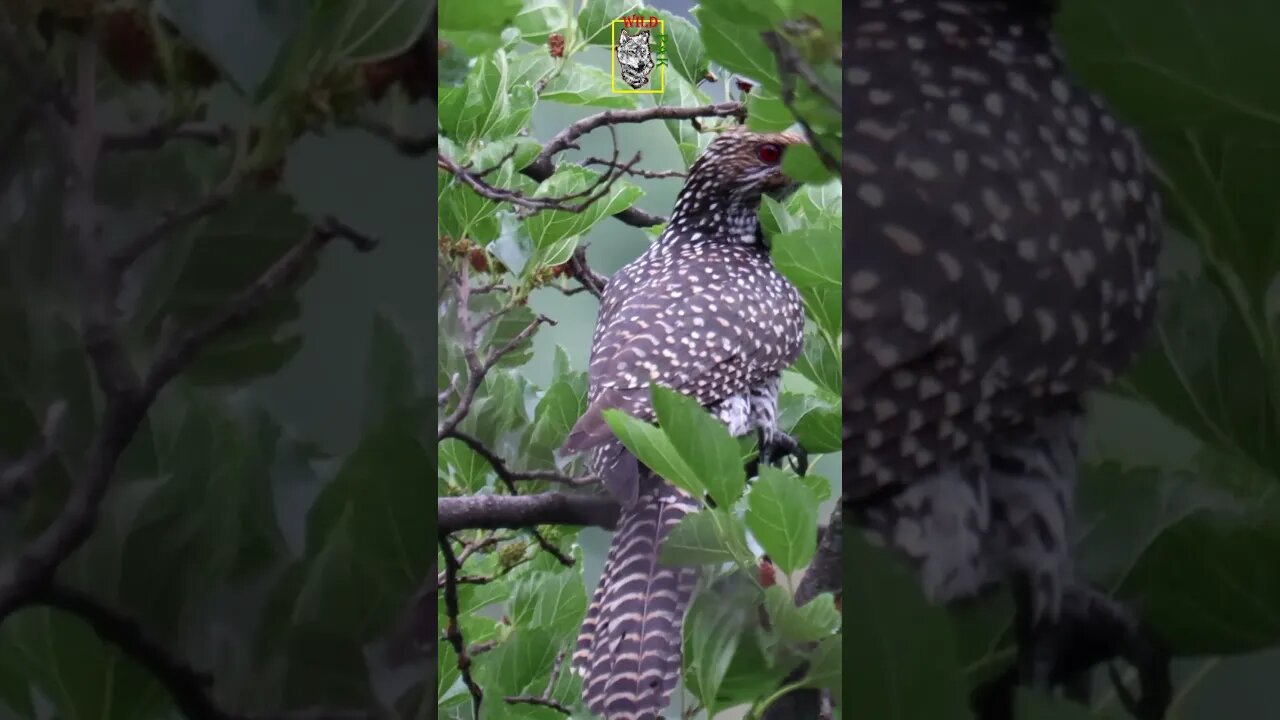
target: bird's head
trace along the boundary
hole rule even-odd
[[[806,142],[802,135],[790,132],[764,133],[735,128],[721,133],[692,165],[677,201],[672,225],[700,231],[704,227],[725,228],[733,232],[754,228],[761,199],[766,194],[780,201],[793,192],[799,185],[782,172],[782,161],[789,147]]]

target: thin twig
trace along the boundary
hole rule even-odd
[[[686,173],[676,170],[657,171],[638,169],[631,169],[616,164],[611,161],[592,156],[582,162],[583,166],[596,165],[608,166],[612,169],[622,171],[634,176],[643,177],[653,179],[678,178],[682,178],[686,177]]]
[[[552,694],[563,667],[566,652],[562,650],[556,656],[551,674],[546,688],[540,696],[522,695],[508,696],[503,699],[509,704],[529,704],[552,708],[568,716],[573,712],[561,703],[552,698]]]
[[[737,101],[703,106],[689,107],[660,106],[635,110],[611,110],[587,117],[572,124],[552,138],[529,165],[519,171],[539,183],[553,176],[557,170],[554,158],[558,153],[576,146],[576,139],[600,127],[657,120],[676,120],[703,117],[735,117],[745,121],[745,106]],[[636,207],[631,207],[613,215],[615,219],[635,227],[652,227],[668,222],[666,217],[646,212]]]
[[[445,584],[444,589],[447,622],[445,633],[457,656],[457,666],[464,682],[473,697],[473,713],[478,719],[483,698],[483,692],[473,679],[470,670],[471,662],[459,624],[459,605],[456,578],[459,572],[460,565],[450,545],[450,538],[442,533],[439,537],[439,546],[445,561]]]
[[[230,126],[223,124],[195,123],[184,123],[173,120],[164,120],[137,130],[103,134],[103,149],[111,151],[125,151],[152,150],[160,148],[172,141],[187,140],[210,146],[215,146],[229,142],[234,138],[234,132]]]
[[[475,397],[487,374],[499,360],[527,341],[542,324],[555,324],[551,319],[541,315],[501,347],[494,350],[485,358],[480,358],[477,334],[480,328],[470,318],[470,298],[472,290],[469,282],[468,265],[463,262],[459,270],[446,269],[448,274],[457,291],[459,338],[469,377],[459,394],[458,404],[439,426],[437,441],[449,438],[469,412]],[[486,323],[512,309],[508,307],[500,310],[482,321]]]
[[[346,240],[359,252],[369,252],[376,248],[378,241],[331,217],[326,217],[321,223],[314,227],[307,238],[288,251],[259,277],[254,283],[226,302],[217,314],[200,325],[177,335],[158,352],[144,385],[148,397],[152,397],[201,350],[216,337],[250,320],[275,292],[293,282],[321,249],[336,238]]]
[[[126,270],[143,255],[166,239],[175,232],[226,207],[230,202],[238,185],[238,180],[229,177],[217,187],[189,207],[165,215],[150,228],[125,244],[121,250],[111,257],[112,268],[118,274]]]
[[[533,470],[528,472],[510,469],[505,461],[481,442],[478,438],[455,428],[444,437],[459,440],[468,446],[474,452],[486,461],[502,481],[514,489],[514,482],[547,481],[574,487],[590,485],[599,481],[593,476],[572,477],[556,471]]]
[[[46,412],[39,439],[36,445],[15,462],[0,470],[0,507],[16,500],[23,500],[27,497],[39,471],[56,451],[62,426],[66,416],[67,405],[65,401],[59,400],[49,406]]]

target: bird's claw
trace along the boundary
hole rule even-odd
[[[797,475],[804,476],[807,472],[809,466],[808,453],[795,438],[779,430],[768,433],[762,430],[758,432],[758,443],[759,451],[757,456],[746,464],[747,477],[757,477],[761,463],[780,467],[783,459],[791,458],[790,466]]]
[[[1171,701],[1170,655],[1161,642],[1123,607],[1091,589],[1078,588],[1072,605],[1054,625],[1041,627],[1034,631],[1033,648],[1019,648],[1020,662],[1006,672],[976,688],[972,697],[973,708],[979,720],[1013,720],[1014,689],[1019,684],[1049,691],[1068,686],[1100,663],[1107,663],[1110,677],[1121,703],[1136,720],[1164,720]],[[1139,689],[1136,693],[1123,682],[1110,660],[1122,659],[1137,670]]]

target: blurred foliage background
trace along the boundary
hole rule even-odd
[[[1177,652],[1175,699],[1169,717],[1178,720],[1275,717],[1271,684],[1280,674],[1280,514],[1277,429],[1280,373],[1277,272],[1280,268],[1280,174],[1280,94],[1268,28],[1280,19],[1280,5],[1263,2],[1202,3],[1192,0],[1064,0],[1056,23],[1072,68],[1138,130],[1164,181],[1169,235],[1163,259],[1160,324],[1139,364],[1110,392],[1093,397],[1085,452],[1089,461],[1080,491],[1077,548],[1080,573],[1137,606]],[[1005,599],[943,614],[914,605],[912,589],[850,563],[846,586],[846,647],[851,665],[869,670],[846,672],[850,696],[868,698],[876,708],[895,707],[896,717],[964,717],[962,690],[1010,658]],[[1029,718],[1125,718],[1104,675],[1089,711],[1026,697]],[[852,657],[866,643],[881,638],[898,648]],[[885,681],[890,668],[914,678],[892,690]],[[859,577],[878,582],[854,596]],[[855,617],[875,618],[859,627]]]
[[[424,159],[405,156],[385,140],[352,126],[356,112],[380,117],[396,108],[404,123],[430,128],[430,92],[412,92],[433,74],[428,24],[434,3],[393,0],[320,1],[192,0],[93,2],[6,0],[0,14],[38,70],[73,81],[77,45],[92,37],[99,47],[96,80],[100,130],[121,142],[102,151],[96,180],[104,252],[114,251],[169,216],[220,196],[226,201],[174,224],[125,276],[119,295],[121,333],[135,366],[143,368],[162,341],[165,321],[188,326],[219,314],[221,305],[306,236],[312,223],[332,214],[381,243],[365,254],[337,241],[304,266],[300,281],[274,294],[256,320],[211,344],[160,396],[116,468],[94,534],[59,571],[57,578],[138,624],[142,631],[212,679],[211,693],[229,717],[315,707],[345,708],[399,718],[424,718],[432,707],[424,636],[406,636],[414,593],[427,582],[432,444],[425,442],[429,355],[435,332],[430,283],[433,179]],[[0,454],[11,461],[36,444],[47,406],[60,399],[67,405],[58,452],[40,473],[30,501],[0,508],[0,557],[6,562],[56,514],[86,459],[87,439],[100,428],[102,401],[79,335],[83,312],[78,259],[64,216],[66,201],[48,134],[21,119],[34,102],[12,65],[0,64],[0,170]],[[0,631],[0,718],[180,718],[155,676],[69,613],[33,606],[4,619]]]

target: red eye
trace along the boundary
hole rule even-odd
[[[761,145],[757,150],[758,158],[763,162],[767,164],[779,164],[782,154],[782,148],[776,144],[769,143]]]

